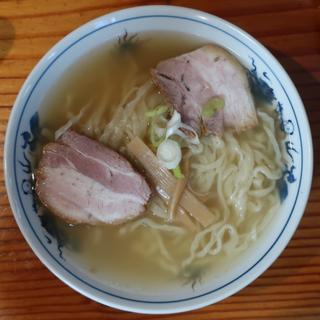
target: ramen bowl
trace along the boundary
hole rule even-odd
[[[11,114],[7,130],[5,144],[5,173],[6,185],[12,210],[21,231],[34,252],[48,269],[64,282],[75,290],[93,300],[112,307],[133,312],[156,314],[183,312],[203,307],[219,301],[237,292],[249,284],[265,271],[281,253],[294,233],[303,214],[309,194],[312,176],[312,145],[309,125],[303,104],[292,82],[283,68],[267,49],[241,29],[215,16],[199,11],[179,7],[165,6],[144,6],[111,13],[96,19],[82,26],[57,43],[40,61],[28,77],[18,95]],[[125,33],[138,34],[147,31],[178,32],[222,45],[237,57],[248,70],[256,88],[262,96],[272,104],[279,121],[279,126],[285,137],[283,155],[286,160],[282,176],[277,186],[282,204],[266,228],[256,241],[234,261],[195,286],[177,285],[167,285],[161,288],[141,288],[120,286],[113,282],[101,281],[79,265],[67,253],[67,248],[63,248],[51,231],[46,228],[39,216],[39,209],[32,185],[32,175],[35,165],[35,153],[37,142],[41,129],[41,113],[42,103],[54,85],[68,68],[78,59],[100,45],[115,40]]]

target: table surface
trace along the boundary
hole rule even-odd
[[[127,313],[103,306],[88,299],[73,291],[49,272],[33,253],[23,238],[14,220],[7,198],[2,169],[0,173],[0,319],[133,319],[148,318],[171,319],[177,318],[190,319],[295,319],[303,320],[320,319],[320,120],[320,1],[306,0],[181,0],[174,1],[118,0],[28,0],[6,1],[0,0],[0,162],[2,166],[4,139],[8,118],[17,93],[28,74],[45,52],[66,34],[86,22],[105,13],[126,7],[145,4],[170,4],[196,8],[224,18],[244,29],[264,44],[280,61],[295,83],[302,97],[311,124],[315,155],[314,176],[311,193],[307,207],[298,229],[286,249],[273,265],[261,276],[249,286],[233,296],[218,303],[199,310],[184,314],[169,316],[146,316]]]

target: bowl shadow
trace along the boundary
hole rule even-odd
[[[14,42],[15,36],[15,30],[13,25],[10,21],[9,19],[0,16],[0,64],[2,63],[5,58],[8,54]]]

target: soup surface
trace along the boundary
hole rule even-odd
[[[255,101],[260,125],[237,135],[227,130],[223,137],[207,136],[201,138],[201,147],[188,153],[190,164],[189,188],[210,210],[215,218],[212,225],[203,229],[193,218],[194,229],[190,230],[177,221],[169,222],[166,207],[159,197],[154,195],[143,215],[133,221],[121,225],[97,226],[67,224],[43,208],[43,217],[56,233],[64,255],[73,257],[80,267],[99,278],[123,287],[149,288],[175,282],[193,287],[206,277],[217,275],[221,269],[235,262],[238,255],[249,248],[266,226],[280,204],[275,182],[280,178],[282,162],[279,144],[281,138],[277,130],[276,116],[271,107],[260,101]],[[44,143],[54,139],[54,132],[71,119],[76,130],[102,142],[127,156],[126,145],[133,136],[140,136],[149,145],[149,121],[145,116],[146,112],[166,102],[151,81],[150,71],[159,61],[194,50],[206,44],[202,39],[174,33],[146,33],[137,35],[124,35],[112,43],[100,46],[69,67],[43,103],[46,112],[41,115]],[[120,125],[109,131],[108,125],[118,115]],[[125,110],[126,114],[119,114],[119,109]]]

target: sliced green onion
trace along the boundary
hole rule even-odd
[[[150,140],[152,145],[155,149],[165,140],[166,132],[166,130],[163,135],[159,137],[156,133],[156,129],[155,126],[154,121],[151,121],[149,129],[150,135]]]
[[[225,104],[224,99],[220,97],[213,97],[212,99],[211,97],[203,107],[202,109],[202,113],[201,113],[203,118],[211,118],[215,113],[223,108]]]
[[[179,164],[181,160],[182,156],[181,149],[180,145],[174,140],[170,139],[166,139],[161,143],[157,149],[157,157],[162,165],[166,168],[168,169],[172,169],[176,168]]]
[[[146,113],[146,117],[150,118],[149,126],[149,130],[150,140],[153,147],[155,149],[165,140],[166,130],[167,129],[163,128],[164,129],[164,133],[160,135],[156,133],[159,132],[157,125],[157,123],[159,120],[161,115],[165,113],[170,109],[167,105],[158,105],[158,106],[154,108],[154,109],[147,112]]]
[[[181,171],[180,165],[179,165],[173,169],[172,170],[173,175],[178,179],[180,179],[184,178],[184,176],[182,172]]]
[[[164,113],[168,111],[169,107],[165,105],[160,105],[158,106],[154,109],[150,111],[146,112],[146,116],[150,118],[153,118],[163,114]]]

